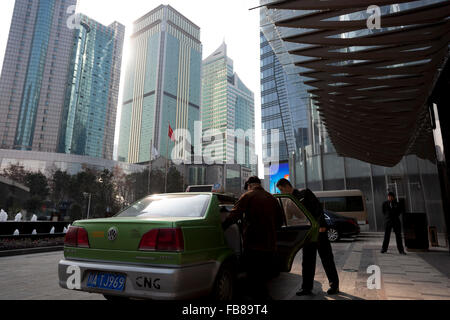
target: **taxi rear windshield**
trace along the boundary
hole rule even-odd
[[[116,217],[129,217],[150,218],[173,217],[180,217],[199,218],[204,216],[211,198],[211,195],[154,195],[145,198],[135,203],[128,208],[116,215]]]

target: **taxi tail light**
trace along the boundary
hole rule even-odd
[[[77,245],[77,238],[78,228],[76,227],[71,226],[65,236],[64,244],[65,246],[69,246],[76,247]]]
[[[64,244],[65,246],[78,247],[85,248],[89,248],[89,242],[88,235],[87,231],[83,228],[79,227],[75,227],[71,226],[68,231],[65,237]]]
[[[139,250],[148,251],[156,250],[156,244],[158,236],[159,230],[160,229],[155,229],[146,233],[142,238],[139,246]]]
[[[174,229],[160,229],[159,231],[157,243],[157,251],[184,251],[184,245],[183,236],[182,232],[180,228]]]
[[[89,248],[89,242],[88,235],[87,231],[83,228],[78,228],[77,242],[77,246],[80,247],[85,248]]]
[[[184,243],[183,234],[181,228],[169,228],[165,229],[156,229],[152,230],[145,234],[142,238],[139,246],[139,250],[144,251],[174,251],[179,252],[184,250]]]

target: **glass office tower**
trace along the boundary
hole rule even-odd
[[[72,56],[67,83],[67,91],[61,121],[61,128],[59,141],[58,152],[71,154],[84,155],[101,158],[112,159],[114,146],[114,137],[119,89],[123,46],[125,27],[116,21],[107,27],[86,16],[81,15],[81,27],[75,30]]]
[[[79,26],[73,13],[77,0],[46,0],[38,1],[16,0],[0,83],[0,113],[5,116],[0,118],[0,148],[33,151],[65,153],[111,159],[113,155],[116,112],[119,87],[124,31],[124,27],[116,22],[106,27],[81,14]]]
[[[254,100],[254,94],[245,85],[234,71],[233,66],[233,60],[227,56],[227,47],[225,42],[203,62],[202,79],[202,120],[204,136],[203,147],[203,152],[208,161],[223,164],[230,164],[235,163],[244,165],[256,172],[256,160],[252,158],[251,150],[254,150],[254,135],[238,139],[239,135],[234,133],[239,129],[245,132],[255,129]]]
[[[71,15],[67,13],[69,6],[76,5],[76,0],[44,0],[38,1],[16,0],[10,30],[0,82],[0,145],[2,149],[32,150],[37,151],[56,152],[61,115],[61,107],[64,103],[67,74],[72,49],[73,35],[74,30],[67,27],[67,22]]]
[[[279,130],[279,161],[289,161],[289,155],[295,152],[300,148],[309,144],[309,109],[308,107],[310,103],[308,95],[304,89],[300,84],[297,78],[287,74],[284,69],[263,33],[260,34],[261,48],[261,97],[263,140],[263,163],[269,163],[271,154],[270,147],[274,142],[271,132],[275,129]]]
[[[426,213],[429,225],[437,227],[439,232],[443,232],[445,227],[437,163],[427,160],[421,159],[415,155],[406,155],[395,167],[385,167],[372,164],[337,154],[322,120],[317,106],[310,100],[306,105],[309,114],[307,127],[309,131],[309,143],[305,145],[296,147],[295,153],[289,155],[289,171],[290,179],[296,188],[309,188],[314,191],[349,190],[356,189],[362,191],[364,195],[368,214],[368,223],[363,230],[384,231],[384,218],[382,210],[382,205],[386,198],[388,191],[394,191],[400,200],[404,202],[406,212]],[[274,24],[278,21],[308,14],[310,10],[271,10],[261,8],[261,30],[264,37],[261,41],[266,40],[286,73],[295,77],[300,89],[296,93],[305,92],[308,99],[307,89],[313,89],[307,85],[307,81],[312,79],[298,74],[310,70],[295,64],[312,58],[290,54],[289,51],[305,48],[305,45],[284,41],[280,38],[297,35],[311,30],[279,27]],[[404,8],[413,8],[422,4],[436,2],[432,0],[381,7],[382,13],[392,13]],[[368,14],[364,11],[360,13],[341,16],[342,20],[366,19]],[[350,33],[344,36],[366,35],[378,31],[365,29],[352,34]],[[363,49],[363,47],[338,49],[344,52]],[[271,0],[261,0],[261,4],[267,4]],[[266,43],[262,42],[262,50]]]
[[[131,46],[132,50],[127,64],[122,109],[118,156],[120,161],[126,161],[132,163],[142,163],[150,160],[151,143],[162,156],[166,157],[166,149],[170,158],[175,144],[167,139],[169,123],[173,130],[180,129],[187,129],[194,137],[194,122],[200,120],[200,98],[202,45],[200,41],[200,28],[170,6],[161,5],[136,21],[131,38]],[[184,159],[187,155],[184,148],[178,156]]]

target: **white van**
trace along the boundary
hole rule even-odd
[[[342,215],[348,217],[354,218],[358,220],[358,224],[368,224],[368,217],[365,198],[363,193],[359,190],[340,190],[336,191],[318,191],[314,193],[321,203],[324,210],[328,210]]]

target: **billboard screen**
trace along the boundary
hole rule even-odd
[[[270,191],[272,194],[279,193],[281,193],[280,192],[276,186],[277,183],[280,179],[285,178],[289,180],[290,180],[289,164],[290,163],[286,162],[284,163],[276,164],[272,164],[270,167]]]

